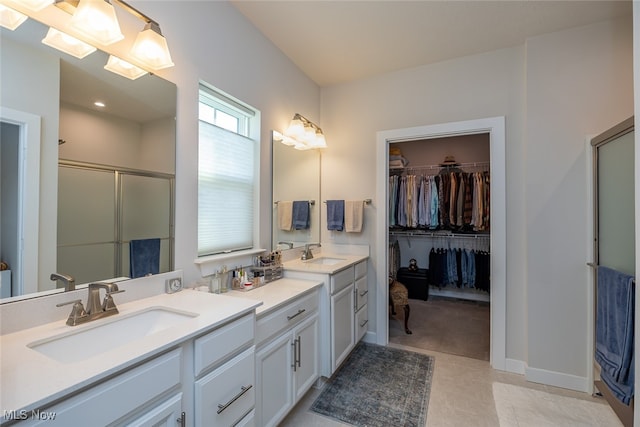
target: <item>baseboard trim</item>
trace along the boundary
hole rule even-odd
[[[505,362],[505,370],[508,372],[517,374],[524,375],[526,371],[526,364],[524,361],[513,359],[509,359],[507,358]]]
[[[525,376],[528,381],[564,388],[587,393],[589,392],[589,382],[587,378],[563,373],[528,367],[525,367]]]

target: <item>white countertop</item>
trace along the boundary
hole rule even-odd
[[[285,270],[321,274],[334,274],[354,264],[367,259],[369,255],[352,255],[332,253],[322,251],[320,254],[314,254],[314,258],[310,260],[304,260],[296,259],[284,262],[283,266]],[[341,261],[334,264],[320,264],[314,261],[322,258],[340,259]]]
[[[292,299],[304,294],[318,287],[323,285],[323,282],[310,280],[283,278],[274,281],[254,289],[246,291],[241,291],[235,290],[227,293],[226,295],[242,298],[246,298],[262,302],[262,305],[256,308],[257,317],[261,317],[283,305]]]
[[[196,336],[206,331],[252,311],[261,304],[254,298],[240,298],[185,290],[175,294],[163,294],[119,305],[120,314],[73,327],[67,326],[64,320],[0,336],[0,411],[30,410],[76,391]],[[54,360],[26,346],[33,342],[67,332],[95,327],[98,323],[115,321],[121,316],[156,306],[167,307],[199,314],[198,316],[181,322],[167,329],[78,362],[65,363]],[[124,337],[128,331],[122,330]]]

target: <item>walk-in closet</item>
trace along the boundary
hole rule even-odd
[[[397,307],[390,299],[389,341],[393,343],[484,360],[490,360],[490,240],[491,226],[490,185],[490,137],[488,133],[475,134],[389,143],[389,168],[388,209],[389,219],[388,254],[390,279],[403,283],[408,295],[408,307]],[[406,319],[408,331],[403,326]]]

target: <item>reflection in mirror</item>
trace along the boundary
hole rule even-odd
[[[319,242],[320,238],[320,150],[298,150],[277,141],[272,140],[273,165],[272,163],[273,200],[272,249],[287,249],[287,245],[277,242],[291,242],[295,248],[310,242]],[[278,204],[282,201],[308,201],[314,203],[309,205],[310,220],[308,229],[298,230],[285,230],[278,224]]]
[[[2,143],[1,193],[2,199],[0,242],[0,259],[8,264],[11,274],[2,273],[1,298],[54,290],[63,284],[50,281],[50,274],[56,272],[73,276],[78,284],[121,277],[131,277],[129,245],[131,240],[160,240],[158,272],[170,271],[173,267],[173,220],[174,204],[176,88],[174,84],[149,73],[133,81],[103,69],[108,54],[97,51],[80,60],[41,44],[49,28],[30,19],[14,31],[1,28],[0,71],[2,75],[0,98],[3,114],[0,118]],[[35,145],[25,142],[30,129],[5,116],[8,112],[36,117],[42,128],[35,143],[40,151],[36,166],[28,166],[14,155],[17,148],[32,153]],[[36,248],[26,251],[17,244],[25,230],[38,230]],[[25,186],[24,180],[33,174],[40,177],[35,187]],[[14,200],[13,209],[6,208],[5,196]],[[31,206],[40,206],[35,213],[26,208],[33,199]],[[5,167],[8,159],[13,159],[14,168]],[[94,101],[101,101],[106,106],[96,107]]]

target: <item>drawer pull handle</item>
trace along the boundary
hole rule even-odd
[[[287,320],[289,321],[298,316],[306,311],[306,309],[299,309],[297,313],[291,316],[287,316]]]
[[[360,325],[360,327],[364,327],[368,322],[368,319],[364,320]]]
[[[368,292],[368,290],[363,291],[365,292],[360,293],[360,295],[361,297],[367,294]]]
[[[225,404],[218,404],[218,407],[217,414],[221,413],[242,396],[253,387],[253,385],[249,385],[247,386],[243,386],[241,387],[241,391],[228,402]]]

